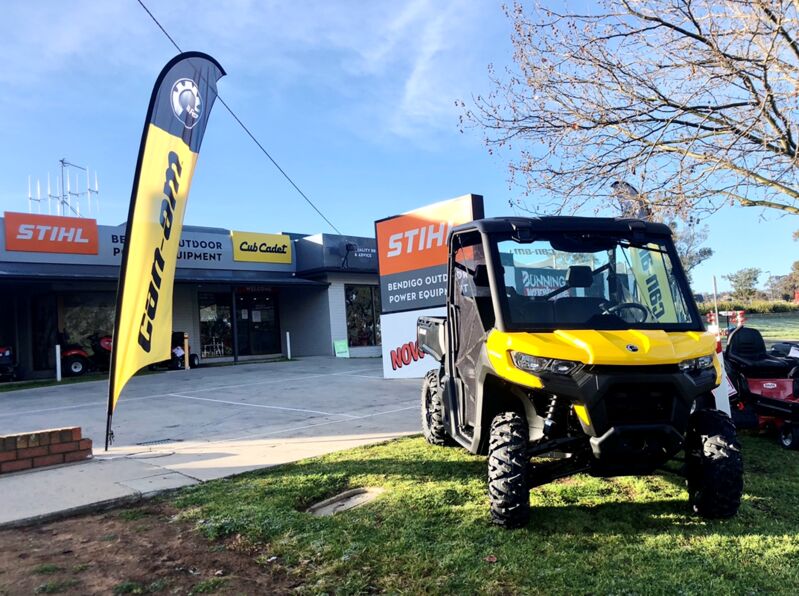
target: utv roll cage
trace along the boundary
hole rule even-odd
[[[542,216],[530,218],[522,217],[490,218],[472,221],[452,228],[448,238],[448,245],[452,246],[456,238],[476,233],[481,234],[481,245],[492,252],[486,255],[485,272],[477,271],[470,274],[489,282],[491,305],[482,305],[481,312],[493,310],[492,326],[503,332],[519,331],[534,332],[546,332],[552,329],[538,329],[514,325],[508,313],[507,302],[500,297],[500,289],[504,287],[501,268],[497,266],[501,261],[496,242],[490,242],[488,238],[505,237],[523,244],[533,242],[538,238],[560,234],[567,236],[573,234],[575,248],[592,240],[592,236],[597,240],[626,240],[634,244],[644,244],[648,241],[662,241],[671,259],[681,293],[685,296],[692,296],[686,274],[674,247],[671,229],[663,224],[625,218],[601,218],[558,216]],[[704,331],[703,321],[693,300],[685,304],[693,324],[661,324],[658,328],[668,331]],[[449,252],[449,271],[459,266],[453,262],[454,250]],[[448,292],[453,296],[455,279],[448,279]],[[576,324],[573,328],[580,328],[585,326]],[[565,329],[569,325],[560,325]]]

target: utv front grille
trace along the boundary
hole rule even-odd
[[[604,398],[609,424],[643,424],[664,423],[670,421],[672,417],[675,399],[675,391],[673,386],[668,384],[623,383],[611,385]]]
[[[626,365],[591,365],[586,368],[587,372],[598,375],[610,375],[635,374],[639,373],[648,374],[671,374],[678,373],[679,369],[677,364],[669,364],[665,365],[642,365],[638,366]]]

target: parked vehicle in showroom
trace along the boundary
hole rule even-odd
[[[160,368],[167,368],[171,370],[185,369],[184,332],[180,331],[173,331],[171,338],[171,355],[170,359],[149,366],[149,370],[156,370]],[[189,345],[189,366],[191,370],[200,366],[200,359],[199,355],[191,351],[191,345]]]
[[[112,339],[109,334],[98,332],[87,337],[90,346],[89,350],[81,344],[74,343],[62,345],[61,352],[61,365],[63,373],[67,376],[80,376],[90,371],[105,371],[109,370],[112,344]]]
[[[13,347],[9,346],[0,346],[0,381],[14,381],[16,378],[16,374],[17,364],[15,360]]]

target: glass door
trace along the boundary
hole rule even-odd
[[[239,355],[256,355],[275,354],[281,352],[281,344],[278,313],[277,294],[272,289],[252,291],[242,287],[237,295],[237,322]]]

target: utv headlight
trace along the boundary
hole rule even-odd
[[[537,373],[546,370],[551,361],[547,359],[537,357],[522,353],[511,351],[511,357],[516,367],[527,372]]]
[[[552,372],[558,374],[566,375],[571,373],[579,366],[578,362],[557,359],[555,360],[542,358],[518,352],[512,351],[510,353],[513,362],[516,367],[529,373]]]
[[[713,355],[708,355],[686,360],[679,363],[679,369],[683,372],[688,372],[713,368]]]
[[[576,362],[564,360],[553,360],[550,366],[551,371],[560,374],[570,374],[579,364]]]

